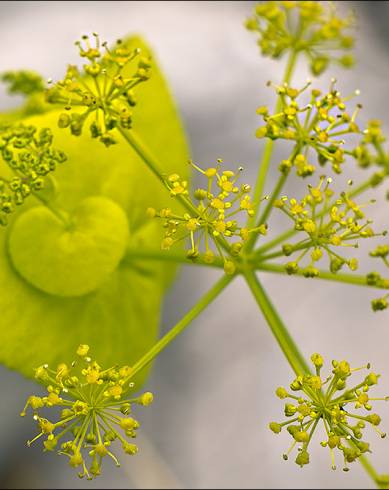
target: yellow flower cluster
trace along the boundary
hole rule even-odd
[[[333,4],[329,6],[325,2],[309,1],[264,1],[255,6],[254,15],[246,21],[246,28],[258,34],[258,45],[263,55],[278,59],[288,52],[302,53],[308,58],[311,70],[314,75],[320,75],[332,61],[339,63],[343,67],[350,68],[354,63],[353,57],[348,52],[353,48],[354,40],[348,33],[354,22],[352,15],[343,15],[337,14]]]
[[[289,199],[285,196],[275,201],[274,206],[283,211],[295,224],[295,229],[306,234],[307,238],[294,245],[284,244],[283,249],[284,255],[288,256],[300,250],[299,256],[293,261],[286,264],[286,270],[290,275],[299,272],[299,263],[310,250],[310,265],[302,271],[306,277],[314,277],[319,274],[314,264],[326,254],[329,259],[331,272],[336,273],[346,264],[353,271],[358,268],[358,261],[354,258],[346,259],[333,250],[342,247],[358,247],[357,239],[373,237],[386,234],[386,232],[379,234],[375,233],[370,225],[372,221],[366,220],[361,205],[356,204],[344,191],[334,205],[329,204],[334,192],[328,187],[333,180],[322,177],[317,187],[308,186],[309,192],[301,201],[294,199]]]
[[[349,379],[353,373],[364,368],[370,369],[370,365],[359,368],[352,369],[347,361],[332,361],[332,373],[327,377],[321,376],[321,371],[324,361],[320,354],[314,353],[311,358],[316,374],[299,376],[290,384],[290,391],[280,386],[276,391],[276,395],[283,400],[289,400],[285,403],[284,410],[287,421],[280,423],[272,422],[268,425],[272,431],[278,435],[285,427],[293,440],[291,447],[283,457],[287,460],[292,450],[297,446],[298,452],[295,462],[301,467],[309,463],[310,457],[308,449],[314,434],[320,423],[323,427],[326,438],[320,443],[322,447],[327,447],[330,452],[332,469],[336,470],[335,459],[335,451],[338,450],[342,455],[344,463],[343,470],[348,471],[348,464],[357,460],[363,453],[370,452],[370,444],[362,440],[364,430],[367,425],[371,426],[383,439],[386,435],[377,428],[381,421],[381,417],[375,413],[371,413],[372,407],[372,402],[377,400],[388,401],[389,397],[377,398],[370,398],[369,393],[370,388],[377,384],[380,375],[371,372],[360,382],[351,387],[348,386]]]
[[[66,161],[66,154],[52,147],[53,137],[50,129],[44,128],[39,131],[33,125],[13,124],[0,124],[0,156],[12,173],[14,177],[0,177],[0,224],[5,226],[8,222],[8,217],[18,206],[22,205],[27,197],[43,189],[45,185],[45,177],[56,169],[58,165]]]
[[[76,43],[79,47],[81,57],[87,60],[81,71],[74,65],[69,65],[64,79],[54,84],[47,92],[47,100],[51,103],[64,105],[66,111],[59,116],[58,124],[60,128],[69,128],[73,135],[78,136],[82,133],[84,124],[89,117],[94,114],[93,120],[89,127],[91,136],[100,140],[104,145],[109,146],[117,142],[112,134],[112,130],[118,126],[127,129],[132,126],[132,109],[136,104],[136,98],[134,88],[141,83],[149,79],[151,63],[149,58],[140,56],[141,49],[129,49],[119,40],[111,51],[104,42],[101,49],[98,35],[94,32],[95,46],[92,48],[88,36],[83,36],[82,40],[84,45],[80,42]],[[131,67],[131,62],[138,60],[132,74],[128,73]]]
[[[47,387],[47,395],[43,397],[33,395],[29,397],[21,415],[25,417],[27,408],[31,408],[39,431],[38,435],[28,442],[29,446],[39,438],[46,437],[43,443],[45,451],[53,451],[58,448],[58,454],[68,457],[70,466],[80,469],[79,476],[91,479],[100,475],[102,460],[107,456],[113,459],[116,465],[121,466],[111,449],[112,442],[118,440],[126,454],[133,455],[138,452],[138,447],[130,441],[135,438],[139,424],[131,415],[133,405],[149,406],[153,400],[153,396],[149,391],[136,398],[125,398],[126,393],[135,387],[130,381],[132,367],[126,366],[103,369],[88,356],[89,346],[81,344],[77,350],[78,360],[68,364],[60,364],[55,371],[44,365],[36,369],[35,378]],[[45,409],[58,409],[58,421],[54,422],[40,415],[40,411]],[[90,458],[90,464],[88,469],[86,462],[87,454]]]
[[[207,180],[206,186],[195,190],[192,198],[189,193],[187,182],[182,180],[179,175],[173,174],[169,176],[166,183],[172,197],[184,196],[189,204],[187,211],[182,216],[172,212],[169,207],[158,211],[149,207],[148,213],[150,217],[160,218],[164,221],[165,235],[161,245],[161,249],[170,249],[174,244],[189,239],[190,247],[186,254],[189,259],[196,260],[203,253],[202,257],[205,262],[212,263],[215,259],[215,253],[211,246],[213,242],[220,257],[223,261],[225,272],[232,275],[235,271],[234,257],[238,256],[244,244],[248,239],[251,233],[266,234],[268,228],[265,224],[255,228],[248,228],[238,224],[237,216],[243,213],[250,217],[254,215],[254,207],[249,194],[251,189],[249,185],[236,183],[243,168],[239,167],[237,171],[221,170],[222,160],[219,159],[216,166],[204,170],[190,161],[191,166],[203,175]],[[239,240],[230,245],[228,240],[236,236]]]
[[[271,116],[267,107],[262,106],[257,109],[257,114],[262,117],[265,124],[256,130],[257,138],[284,139],[295,142],[295,149],[291,158],[282,161],[279,170],[284,173],[288,173],[293,166],[298,176],[305,177],[312,175],[316,169],[309,157],[309,149],[315,150],[313,160],[323,166],[330,161],[334,173],[341,173],[343,164],[347,155],[351,155],[353,150],[345,150],[343,147],[345,143],[343,136],[360,132],[356,119],[360,106],[358,105],[351,115],[347,111],[346,103],[354,94],[348,97],[343,97],[335,87],[335,82],[333,78],[328,92],[324,94],[319,90],[315,89],[311,90],[308,103],[303,104],[299,102],[303,93],[309,88],[310,81],[302,89],[297,89],[284,85],[275,87],[281,103],[281,110]]]

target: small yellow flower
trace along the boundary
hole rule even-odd
[[[211,206],[212,207],[216,209],[221,210],[225,208],[225,203],[219,198],[216,198],[212,199],[210,204]]]
[[[78,347],[76,352],[78,356],[83,357],[84,357],[88,354],[89,350],[89,346],[84,344]]]

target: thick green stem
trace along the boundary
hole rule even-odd
[[[319,275],[315,279],[319,279],[344,283],[349,284],[374,288],[381,289],[389,289],[383,285],[375,284],[368,284],[367,281],[366,276],[361,275],[357,275],[345,273],[338,273],[334,274],[323,270],[319,270]],[[281,274],[287,274],[285,270],[285,266],[281,264],[259,263],[256,267],[257,270]],[[303,271],[298,271],[295,275],[299,276],[303,276]]]
[[[287,174],[281,174],[279,179],[267,203],[264,211],[258,221],[257,226],[259,226],[265,223],[272,210],[274,202],[279,195],[287,179]],[[250,238],[245,248],[246,251],[249,252],[253,249],[256,243],[258,238],[258,234],[254,233],[250,236]]]
[[[302,375],[310,373],[310,370],[304,358],[300,352],[275,308],[274,307],[257,277],[253,271],[245,271],[244,276],[271,330],[289,363],[296,375]]]
[[[386,476],[385,474],[386,478],[384,478],[380,475],[377,472],[370,462],[367,456],[365,455],[361,455],[358,459],[361,464],[365,470],[373,480],[376,484],[378,488],[383,489],[388,489],[389,487],[389,479],[387,475]]]
[[[62,222],[62,223],[66,228],[69,224],[69,216],[65,211],[55,208],[49,200],[47,200],[38,192],[33,191],[32,193],[36,199],[38,199],[58,220]]]
[[[136,134],[133,130],[126,130],[118,126],[118,129],[124,138],[146,164],[156,177],[160,180],[164,187],[166,187],[166,179],[162,170],[162,167],[155,156],[151,152]]]
[[[132,377],[153,361],[155,357],[159,355],[178,335],[182,333],[199,314],[219,295],[232,280],[235,276],[228,276],[224,275],[199,301],[168,333],[163,337],[133,366],[130,377]]]
[[[265,184],[265,180],[268,172],[274,145],[274,141],[269,138],[266,142],[261,161],[259,168],[257,180],[255,187],[253,202],[254,202],[254,207],[255,215],[248,220],[248,227],[252,227],[254,225],[256,217],[258,213],[261,201],[263,190]]]
[[[248,227],[252,227],[256,221],[263,192],[271,160],[274,143],[272,139],[268,139],[265,146],[261,162],[259,167],[257,179],[255,187],[253,200],[255,213],[248,221]],[[289,83],[295,67],[298,55],[298,51],[293,50],[290,54],[283,79],[283,83]],[[282,98],[279,96],[277,100],[275,112],[277,113],[281,110],[282,104]]]
[[[119,126],[118,129],[124,138],[138,155],[143,160],[147,166],[161,182],[167,190],[167,177],[163,171],[162,166],[150,150],[143,142],[139,136],[132,130],[125,130]],[[197,215],[198,211],[192,203],[182,195],[177,195],[176,198],[187,209]]]
[[[259,220],[258,225],[265,223],[269,216],[272,210],[274,202],[278,197],[279,196],[284,185],[287,179],[288,175],[287,173],[282,173],[284,174],[281,174],[268,202],[267,201],[266,207]]]

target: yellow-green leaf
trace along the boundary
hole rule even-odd
[[[8,227],[0,230],[0,362],[28,376],[33,376],[33,368],[46,362],[54,367],[60,362],[72,361],[78,344],[90,344],[93,358],[104,366],[133,363],[152,346],[157,339],[161,300],[175,269],[171,263],[145,262],[124,260],[126,248],[122,240],[127,240],[126,246],[159,248],[162,234],[158,224],[146,216],[146,209],[150,206],[157,208],[171,205],[172,197],[124,140],[109,148],[90,138],[88,132],[79,137],[70,136],[69,131],[56,127],[60,110],[54,109],[22,121],[26,124],[52,128],[54,135],[54,146],[67,154],[68,160],[54,174],[58,187],[53,205],[72,218],[81,214],[84,220],[77,230],[83,237],[67,236],[75,231],[55,221],[35,198],[31,197],[13,216]],[[137,105],[134,111],[134,128],[159,159],[167,175],[174,172],[186,177],[188,172],[188,151],[181,123],[165,82],[153,59],[152,78],[139,88]],[[136,37],[126,42],[149,51],[143,41]],[[112,214],[111,224],[104,209],[104,202]],[[123,230],[122,212],[128,223],[128,230]],[[112,251],[114,258],[103,256],[107,250]],[[108,238],[115,229],[120,237]],[[0,120],[8,120],[4,114]],[[62,267],[57,264],[63,259]],[[73,247],[75,255],[72,263]]]

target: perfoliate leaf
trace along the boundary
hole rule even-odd
[[[0,362],[27,376],[33,376],[33,368],[46,362],[55,367],[58,363],[71,361],[78,344],[90,344],[94,357],[104,365],[133,363],[152,346],[157,339],[161,300],[174,271],[170,263],[131,261],[124,258],[127,247],[160,247],[161,233],[158,224],[146,218],[147,207],[172,206],[169,194],[134,151],[117,135],[119,143],[108,148],[91,139],[87,131],[77,138],[57,126],[60,110],[56,109],[23,120],[23,124],[32,124],[40,128],[47,127],[53,129],[55,146],[66,153],[68,160],[55,172],[56,190],[52,206],[60,210],[69,220],[66,226],[33,197],[12,216],[9,227],[0,230]],[[137,92],[138,103],[134,111],[133,127],[164,166],[163,170],[168,175],[174,172],[187,177],[188,150],[179,117],[164,80],[153,59],[152,77]],[[129,44],[150,51],[140,39],[130,39]]]

